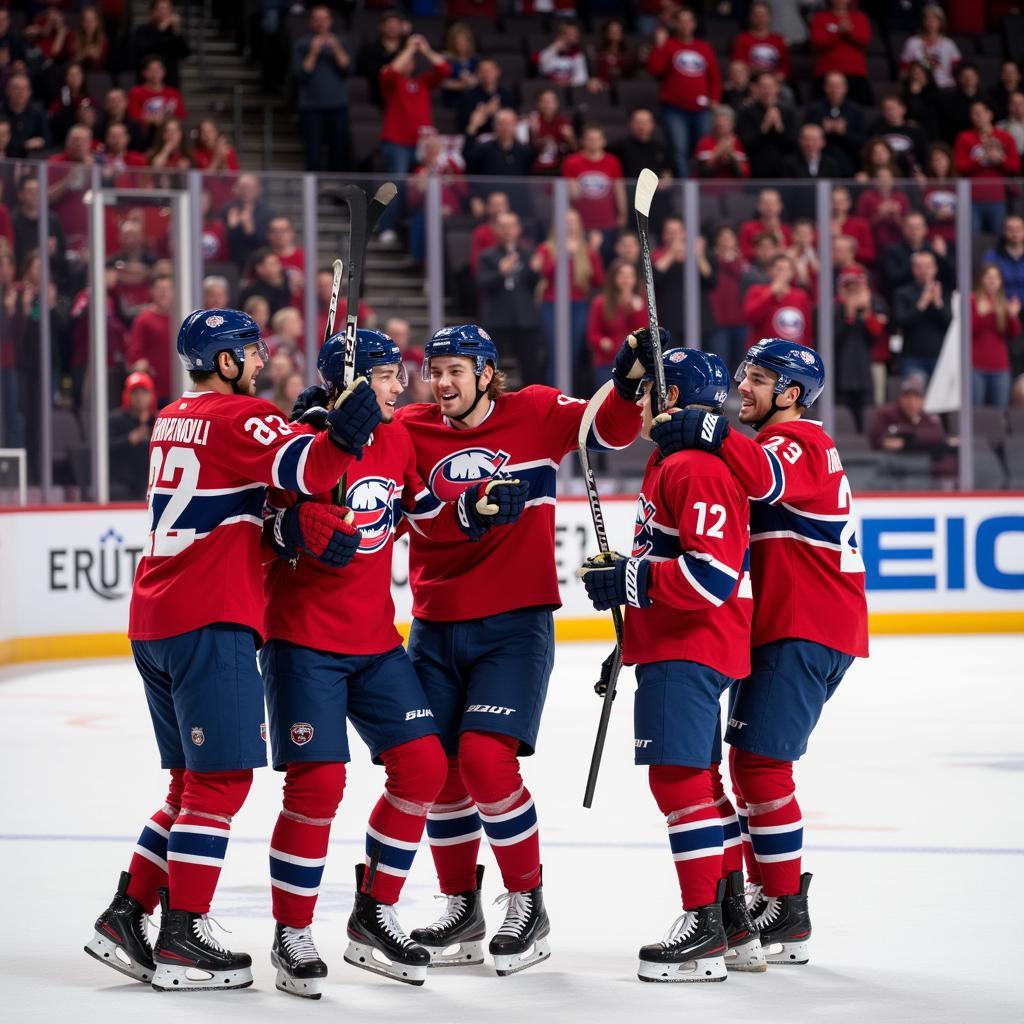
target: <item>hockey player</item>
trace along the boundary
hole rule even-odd
[[[649,766],[649,786],[666,820],[684,909],[661,941],[640,949],[638,977],[648,982],[705,982],[726,980],[727,939],[724,912],[745,926],[733,958],[744,969],[764,968],[764,959],[745,908],[741,877],[737,892],[726,895],[723,822],[712,766],[721,760],[720,699],[723,692],[749,671],[750,589],[744,570],[748,539],[748,501],[724,463],[704,452],[683,452],[665,457],[655,450],[647,465],[638,502],[632,555],[602,554],[588,559],[578,573],[598,611],[625,604],[623,662],[636,665],[637,688],[634,701],[635,763]],[[719,356],[674,346],[663,353],[668,404],[717,413],[729,394],[728,373]],[[649,439],[652,420],[649,384],[643,405],[643,436]]]
[[[271,842],[270,865],[275,932],[272,954],[279,990],[316,999],[328,970],[318,955],[310,929],[326,857],[332,821],[342,797],[349,754],[345,723],[347,716],[387,775],[384,793],[370,815],[366,837],[366,862],[356,866],[357,887],[345,961],[409,984],[423,985],[430,954],[406,936],[394,911],[422,834],[427,812],[446,780],[447,762],[429,704],[396,629],[390,588],[393,541],[400,516],[412,530],[452,540],[466,536],[461,521],[472,519],[482,531],[514,521],[523,510],[526,488],[515,480],[477,484],[459,498],[461,517],[431,493],[417,474],[412,443],[405,427],[394,421],[395,404],[407,382],[400,349],[386,334],[365,328],[356,334],[355,373],[369,380],[383,420],[338,488],[314,495],[313,502],[330,508],[335,501],[353,509],[361,536],[356,559],[339,570],[296,551],[276,528],[295,496],[272,491],[271,505],[282,505],[266,528],[279,555],[266,572],[268,641],[259,654],[266,687],[274,768],[285,771],[283,804]],[[318,362],[322,380],[333,395],[342,391],[345,340],[341,332],[324,343]],[[328,392],[307,389],[302,402],[328,405]],[[305,412],[305,420],[322,421],[327,413],[321,408]]]
[[[406,406],[397,415],[413,437],[419,472],[437,498],[451,501],[467,488],[496,478],[518,477],[530,486],[525,511],[516,526],[483,534],[468,523],[474,542],[438,543],[410,535],[410,578],[414,601],[409,653],[426,693],[450,761],[447,782],[427,818],[427,830],[447,911],[434,925],[413,931],[412,938],[429,949],[434,967],[481,963],[485,925],[479,899],[482,870],[476,866],[481,826],[487,835],[507,889],[505,920],[489,944],[498,975],[513,974],[547,958],[549,924],[543,902],[536,808],[520,774],[518,757],[533,754],[554,653],[553,609],[560,604],[554,557],[555,474],[560,461],[574,449],[586,402],[541,385],[506,394],[495,342],[477,325],[463,325],[439,330],[425,346],[424,372],[437,403]],[[596,448],[626,447],[638,432],[637,390],[643,371],[635,350],[625,343],[614,368],[617,390],[600,410],[590,440]]]
[[[752,908],[769,964],[807,963],[811,929],[807,897],[811,874],[801,874],[802,820],[793,782],[793,763],[805,753],[811,731],[854,658],[868,656],[864,568],[854,532],[851,489],[834,442],[817,422],[803,417],[824,388],[825,370],[818,353],[797,343],[771,338],[753,345],[736,373],[741,399],[739,420],[759,431],[754,441],[731,429],[726,419],[716,413],[689,409],[660,416],[651,433],[664,455],[691,448],[717,452],[751,499],[751,573],[754,596],[751,673],[734,689],[726,738],[730,746],[730,770],[743,832]]]
[[[194,386],[159,414],[152,433],[149,487],[150,533],[132,588],[129,630],[134,658],[144,683],[162,765],[172,773],[166,802],[145,826],[112,903],[100,917],[85,951],[109,966],[162,991],[241,988],[252,984],[249,955],[224,950],[211,935],[207,916],[227,846],[231,820],[246,798],[254,768],[266,764],[263,686],[256,664],[256,647],[263,629],[262,512],[268,485],[309,493],[328,489],[358,454],[381,417],[376,400],[365,380],[357,381],[342,397],[319,436],[291,427],[269,402],[254,397],[256,377],[268,356],[253,318],[233,309],[196,310],[181,324],[176,348]],[[338,566],[354,556],[359,537],[344,510],[303,505],[282,519],[279,530],[307,555]],[[155,950],[150,945],[146,920],[160,900],[163,913]]]

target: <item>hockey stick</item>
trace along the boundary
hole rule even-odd
[[[322,343],[326,342],[334,332],[334,327],[343,273],[343,261],[337,258],[333,264],[333,278],[328,315],[325,325]]]
[[[652,397],[652,417],[667,408],[667,389],[662,358],[661,339],[659,330],[649,236],[649,227],[648,223],[651,206],[658,186],[658,176],[651,170],[645,167],[638,177],[634,203],[641,249],[649,322],[649,330],[654,359],[654,371],[655,393]]]
[[[367,209],[367,233],[372,233],[385,210],[394,199],[397,194],[397,188],[393,182],[384,182],[377,190],[373,198],[369,203]]]
[[[367,240],[367,224],[368,202],[365,192],[356,185],[344,185],[339,191],[340,198],[347,204],[350,217],[348,274],[348,299],[345,329],[345,354],[342,385],[344,389],[352,385],[355,375],[355,351],[358,323],[358,304],[362,281]]]
[[[613,703],[616,693],[616,683],[622,664],[623,621],[621,608],[615,605],[611,610],[616,639],[616,644],[606,668],[602,668],[602,682],[605,686],[603,701],[583,802],[585,808],[591,808],[602,757]],[[579,428],[577,449],[583,473],[587,496],[597,541],[599,553],[610,553],[604,519],[587,443],[591,428],[602,404],[614,385],[610,379],[591,398],[584,412]]]

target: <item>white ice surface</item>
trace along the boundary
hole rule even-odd
[[[268,954],[271,938],[266,842],[276,815],[280,778],[268,769],[259,771],[249,800],[237,818],[213,912],[231,931],[224,944],[253,954],[256,985],[240,993],[159,994],[106,969],[81,952],[96,916],[107,904],[142,823],[162,801],[164,790],[140,684],[129,662],[62,663],[0,674],[0,1017],[5,1021],[117,1022],[314,1020],[515,1022],[652,1020],[786,1022],[1024,1022],[1024,946],[1020,925],[1020,878],[1024,862],[1024,638],[876,638],[873,658],[854,667],[828,709],[798,770],[814,926],[811,965],[731,977],[718,985],[644,985],[634,977],[638,946],[658,939],[677,913],[678,895],[664,825],[632,756],[631,672],[622,678],[594,810],[582,810],[581,799],[599,707],[590,685],[605,648],[573,645],[559,648],[538,754],[525,762],[525,776],[538,804],[553,955],[548,962],[512,978],[499,979],[486,967],[430,974],[424,988],[410,988],[353,968],[342,962],[354,862],[362,856],[362,828],[383,780],[354,735],[349,787],[335,826],[315,932],[331,972],[324,999],[314,1004],[276,992]],[[409,929],[436,917],[430,855],[422,849],[398,910]],[[487,903],[500,891],[499,877],[485,845]],[[499,908],[488,907],[492,929],[500,920]]]

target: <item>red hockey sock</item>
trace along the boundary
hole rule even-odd
[[[208,914],[226,851],[232,817],[242,806],[252,783],[252,769],[209,773],[185,770],[182,808],[169,833],[168,844],[168,868],[171,909],[200,914]]]
[[[393,904],[397,902],[421,840],[427,814],[445,783],[448,770],[447,758],[437,736],[426,736],[384,751],[381,755],[387,774],[385,791],[371,813],[367,827],[366,854],[367,871],[364,877],[363,890],[382,903]]]
[[[481,834],[481,827],[479,815],[462,779],[458,757],[449,757],[446,780],[427,816],[426,829],[441,891],[448,896],[476,889],[476,872]]]
[[[715,763],[710,766],[712,785],[712,791],[723,827],[723,876],[727,877],[734,871],[743,871],[743,856],[739,822],[737,812],[724,790],[719,764]]]
[[[747,805],[742,795],[737,781],[735,764],[736,748],[730,748],[729,760],[731,781],[740,829],[743,865],[745,869],[747,880],[752,884],[763,886],[763,881],[758,863],[751,848]]]
[[[275,921],[293,928],[305,928],[312,922],[327,854],[331,826],[343,794],[346,778],[346,765],[340,762],[313,762],[288,764],[283,787],[283,805],[272,836],[269,855],[273,914]]]
[[[802,839],[802,815],[795,796],[792,763],[736,750],[733,765],[734,776],[743,792],[747,806],[751,847],[760,870],[765,896],[796,895],[800,886]]]
[[[496,733],[464,732],[460,739],[460,764],[464,782],[479,811],[481,821],[502,875],[505,886],[510,892],[523,892],[538,887],[541,878],[537,814],[532,797],[524,785],[520,774],[517,754],[519,740]]]
[[[168,885],[167,862],[167,849],[169,832],[179,813],[184,783],[184,769],[172,769],[168,794],[163,807],[155,813],[143,829],[137,843],[128,870],[132,878],[126,893],[138,902],[151,915],[158,904],[158,888]]]
[[[649,785],[659,807],[666,818],[672,852],[681,891],[683,908],[688,910],[716,902],[718,885],[723,875],[723,825],[713,795],[711,770],[669,765],[652,765],[649,769]]]

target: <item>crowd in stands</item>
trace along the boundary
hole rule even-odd
[[[447,280],[454,312],[486,322],[526,383],[554,379],[557,242],[564,236],[569,264],[571,365],[579,389],[605,380],[617,337],[647,319],[638,241],[632,227],[630,182],[647,166],[663,180],[652,218],[655,292],[663,324],[685,338],[687,235],[677,181],[700,180],[700,225],[693,224],[702,342],[734,366],[753,339],[772,334],[814,345],[820,293],[815,180],[832,180],[831,237],[836,397],[858,431],[875,443],[878,410],[906,401],[900,380],[926,388],[954,312],[957,182],[970,180],[976,286],[962,306],[973,324],[974,400],[1001,409],[1013,403],[1024,366],[1020,313],[1024,292],[1024,221],[1020,177],[1024,138],[1024,85],[998,31],[1004,4],[792,2],[683,5],[671,0],[593,3],[452,1],[398,6],[265,3],[255,45],[266,75],[293,97],[308,170],[380,172],[406,182],[377,230],[385,246],[405,241],[411,268],[421,268],[426,252],[425,194],[430,177],[440,177]],[[305,258],[292,222],[267,200],[260,177],[241,168],[235,148],[213,119],[189,119],[179,71],[191,53],[171,0],[153,0],[147,22],[127,26],[123,3],[51,2],[0,8],[0,322],[3,343],[3,442],[32,445],[41,307],[49,308],[57,399],[74,410],[82,403],[89,353],[88,193],[96,167],[103,183],[116,188],[182,188],[185,170],[203,170],[204,304],[235,304],[253,314],[270,339],[273,358],[260,384],[284,410],[307,370],[303,357]],[[144,414],[147,402],[130,396],[144,384],[158,405],[171,395],[172,268],[167,210],[121,202],[107,217],[107,310],[112,396],[126,395],[120,414]],[[567,179],[572,209],[557,232],[546,178]],[[40,296],[39,211],[49,208],[49,296]],[[317,274],[318,330],[326,317],[331,274]],[[5,161],[25,157],[47,161],[47,195],[33,166]],[[411,366],[420,356],[404,325]],[[362,301],[363,322],[384,326]]]

